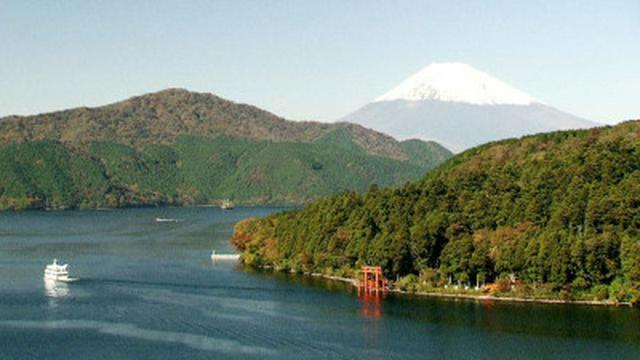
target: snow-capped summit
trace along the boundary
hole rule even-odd
[[[489,75],[463,63],[436,63],[427,66],[385,94],[374,101],[391,101],[395,100],[418,101],[431,100],[453,102],[460,102],[479,105],[490,105],[503,104],[526,105],[541,102],[534,98]]]
[[[440,63],[427,66],[398,85],[385,94],[340,120],[357,123],[388,134],[400,139],[416,138],[435,141],[456,152],[491,141],[549,131],[593,127],[597,124],[558,110],[495,78],[468,65],[461,63]]]

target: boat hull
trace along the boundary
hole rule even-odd
[[[64,277],[50,276],[46,275],[45,274],[44,279],[48,281],[65,282],[67,283],[77,281],[78,279],[79,278]]]

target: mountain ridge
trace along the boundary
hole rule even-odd
[[[182,88],[170,88],[161,91],[135,96],[110,104],[93,107],[80,107],[64,110],[24,116],[12,115],[0,118],[0,142],[54,139],[64,142],[78,144],[83,141],[100,140],[111,140],[129,144],[138,143],[167,143],[174,140],[177,135],[215,136],[220,134],[243,138],[274,141],[290,141],[311,142],[322,135],[338,128],[348,128],[354,135],[354,141],[365,149],[369,154],[384,156],[401,160],[406,160],[400,145],[391,136],[366,129],[360,125],[341,122],[331,124],[312,121],[290,121],[252,105],[233,102],[209,93],[192,92]],[[142,137],[132,134],[136,127],[144,133]],[[186,111],[175,113],[177,107],[186,107]],[[155,121],[160,122],[164,127],[159,129]]]

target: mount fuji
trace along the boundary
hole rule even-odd
[[[499,80],[466,64],[460,63],[439,63],[429,65],[380,97],[340,120],[360,124],[388,134],[400,139],[416,138],[435,141],[457,152],[491,141],[549,131],[595,127],[598,124],[558,110]]]

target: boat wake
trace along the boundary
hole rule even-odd
[[[273,355],[273,350],[263,347],[247,345],[240,342],[228,339],[182,332],[178,332],[155,330],[142,328],[130,323],[118,323],[84,320],[58,320],[56,321],[0,321],[0,326],[4,327],[61,330],[91,330],[109,335],[129,337],[143,340],[170,343],[177,343],[194,349],[208,351],[213,351],[230,354],[261,355]]]

